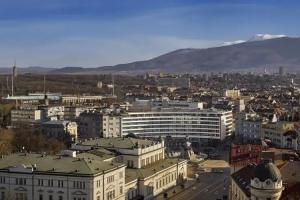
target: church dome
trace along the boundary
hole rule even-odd
[[[267,181],[265,180],[269,179],[275,182],[279,180],[281,180],[281,174],[278,168],[269,160],[265,160],[263,161],[255,167],[254,172],[254,177],[252,178],[257,178],[262,182]]]

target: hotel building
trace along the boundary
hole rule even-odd
[[[121,116],[121,135],[126,135],[130,133],[145,137],[164,137],[168,136],[177,137],[186,137],[198,139],[210,139],[223,140],[228,136],[232,134],[232,126],[233,120],[232,111],[226,111],[211,109],[207,110],[191,109],[163,109],[158,111],[136,112],[130,112],[125,114]]]

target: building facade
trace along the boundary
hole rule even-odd
[[[163,140],[156,141],[150,140],[145,140],[130,138],[100,138],[98,139],[86,140],[73,145],[71,148],[77,151],[88,151],[105,148],[104,149],[117,152],[117,156],[113,160],[125,164],[127,167],[125,171],[126,176],[125,181],[125,200],[143,199],[148,200],[153,199],[158,195],[164,191],[184,182],[187,176],[187,161],[182,159],[174,158],[170,159],[165,157],[165,149]]]
[[[1,157],[0,163],[0,194],[2,199],[29,200],[112,200],[116,199],[121,200],[125,199],[125,193],[124,189],[125,183],[125,165],[118,163],[113,163],[102,160],[98,157],[91,154],[80,154],[75,157],[61,155],[57,156],[42,155],[38,154],[18,153]]]
[[[104,114],[103,117],[103,126],[102,124],[103,132],[103,137],[120,137],[121,135],[121,119],[120,115],[106,114]]]
[[[145,112],[130,112],[126,114],[122,115],[121,122],[121,135],[126,135],[132,133],[142,136],[149,137],[164,137],[168,136],[177,137],[187,137],[199,139],[212,139],[223,140],[227,136],[231,135],[232,131],[232,111],[208,110],[189,110],[185,111],[181,109],[172,109],[168,110]]]
[[[27,125],[31,125],[41,121],[44,120],[44,115],[43,110],[40,110],[32,108],[33,109],[15,109],[11,111],[11,125],[14,127],[18,127],[18,126],[26,124]]]
[[[61,139],[62,138],[71,137],[69,138],[73,141],[76,141],[78,137],[78,127],[76,122],[67,121],[53,120],[55,121],[50,121],[42,123],[42,128],[44,133],[49,137],[53,137]]]
[[[79,136],[81,138],[87,138],[102,137],[103,131],[103,114],[98,112],[84,112],[80,114],[77,120]]]

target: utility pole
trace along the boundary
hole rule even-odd
[[[114,81],[114,74],[112,74],[112,96],[114,96],[114,88],[115,90],[114,86],[115,88]]]

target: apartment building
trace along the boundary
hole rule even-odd
[[[132,133],[142,136],[149,137],[164,137],[168,136],[177,137],[186,137],[198,139],[210,139],[223,140],[228,136],[232,134],[232,124],[233,122],[232,111],[227,111],[212,109],[207,110],[191,109],[163,109],[159,111],[139,112],[129,112],[121,116],[121,135],[126,135]]]
[[[121,119],[120,115],[108,114],[104,114],[102,119],[103,121],[102,127],[103,131],[103,137],[107,138],[108,137],[120,137],[121,135],[120,124],[121,126]]]
[[[262,138],[261,133],[261,131],[263,123],[265,123],[262,118],[255,113],[247,113],[243,112],[241,113],[237,113],[235,117],[235,134],[240,138],[247,139],[251,140],[258,139]]]
[[[44,120],[44,114],[43,110],[41,110],[33,108],[29,108],[25,109],[25,108],[23,109],[17,109],[11,110],[11,124],[13,127],[17,127],[25,124],[28,125],[32,125],[43,120]]]
[[[261,133],[263,138],[270,141],[273,144],[278,147],[283,148],[288,148],[286,139],[290,138],[286,136],[290,135],[288,133],[295,130],[295,124],[294,122],[280,121],[278,122],[271,122],[267,123],[262,126],[262,131]]]
[[[53,137],[61,139],[62,138],[71,137],[69,138],[73,141],[76,141],[78,137],[78,127],[76,122],[56,120],[52,121],[50,121],[42,123],[42,128],[44,133],[49,137]]]
[[[102,137],[103,133],[103,114],[95,111],[91,111],[89,112],[84,112],[80,114],[77,120],[79,136],[81,138],[87,138]]]

